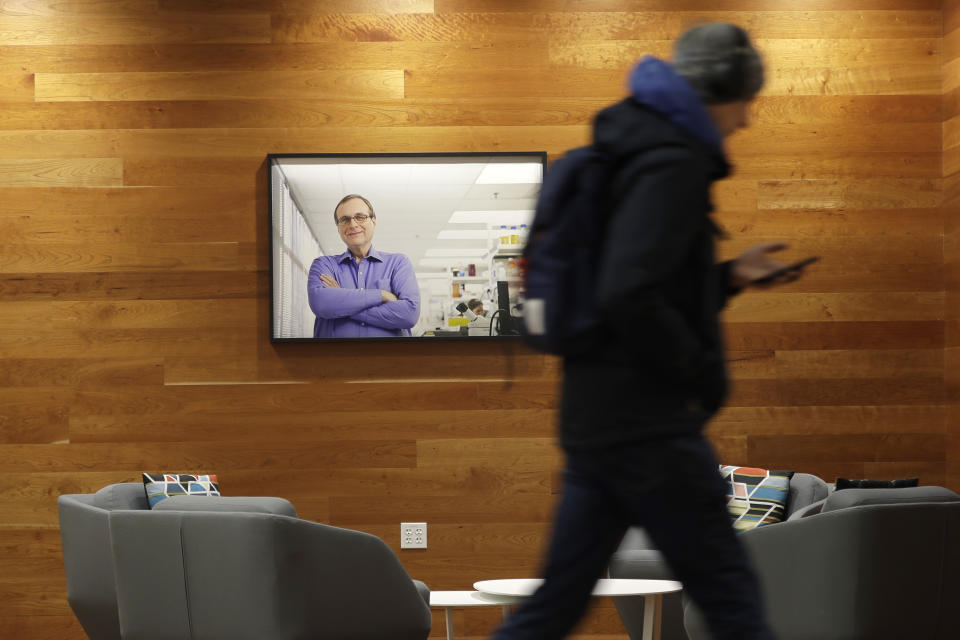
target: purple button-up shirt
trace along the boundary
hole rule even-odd
[[[358,264],[348,250],[337,256],[321,256],[313,261],[308,278],[308,294],[310,307],[316,315],[314,337],[391,337],[411,335],[410,330],[419,320],[420,293],[411,262],[404,254],[375,251],[372,246],[367,256]],[[320,274],[329,274],[337,280],[341,288],[325,287],[320,278]],[[381,290],[389,291],[398,297],[398,301],[382,302]]]

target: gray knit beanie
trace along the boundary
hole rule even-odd
[[[690,28],[675,41],[672,65],[676,72],[687,80],[706,104],[719,104],[751,99],[761,88],[764,82],[764,72],[762,59],[750,42],[748,34],[740,27],[726,23],[709,23]]]

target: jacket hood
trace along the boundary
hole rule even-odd
[[[595,141],[600,147],[617,155],[632,154],[650,148],[674,144],[689,145],[692,140],[722,165],[720,171],[725,175],[728,169],[724,155],[723,138],[711,119],[704,105],[692,86],[667,63],[649,55],[636,65],[630,76],[630,98],[599,113],[595,122]]]

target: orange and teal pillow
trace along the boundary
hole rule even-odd
[[[171,474],[165,473],[151,474],[143,473],[143,480],[148,501],[151,509],[167,497],[178,495],[205,496],[220,496],[218,479],[216,475],[202,474]]]
[[[786,513],[790,479],[794,475],[794,471],[780,471],[738,466],[720,465],[720,472],[727,484],[727,505],[734,529],[740,532],[783,521]]]

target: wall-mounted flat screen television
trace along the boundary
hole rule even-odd
[[[517,335],[523,306],[519,262],[546,167],[546,152],[341,154],[269,154],[271,252],[271,341],[490,339]]]

